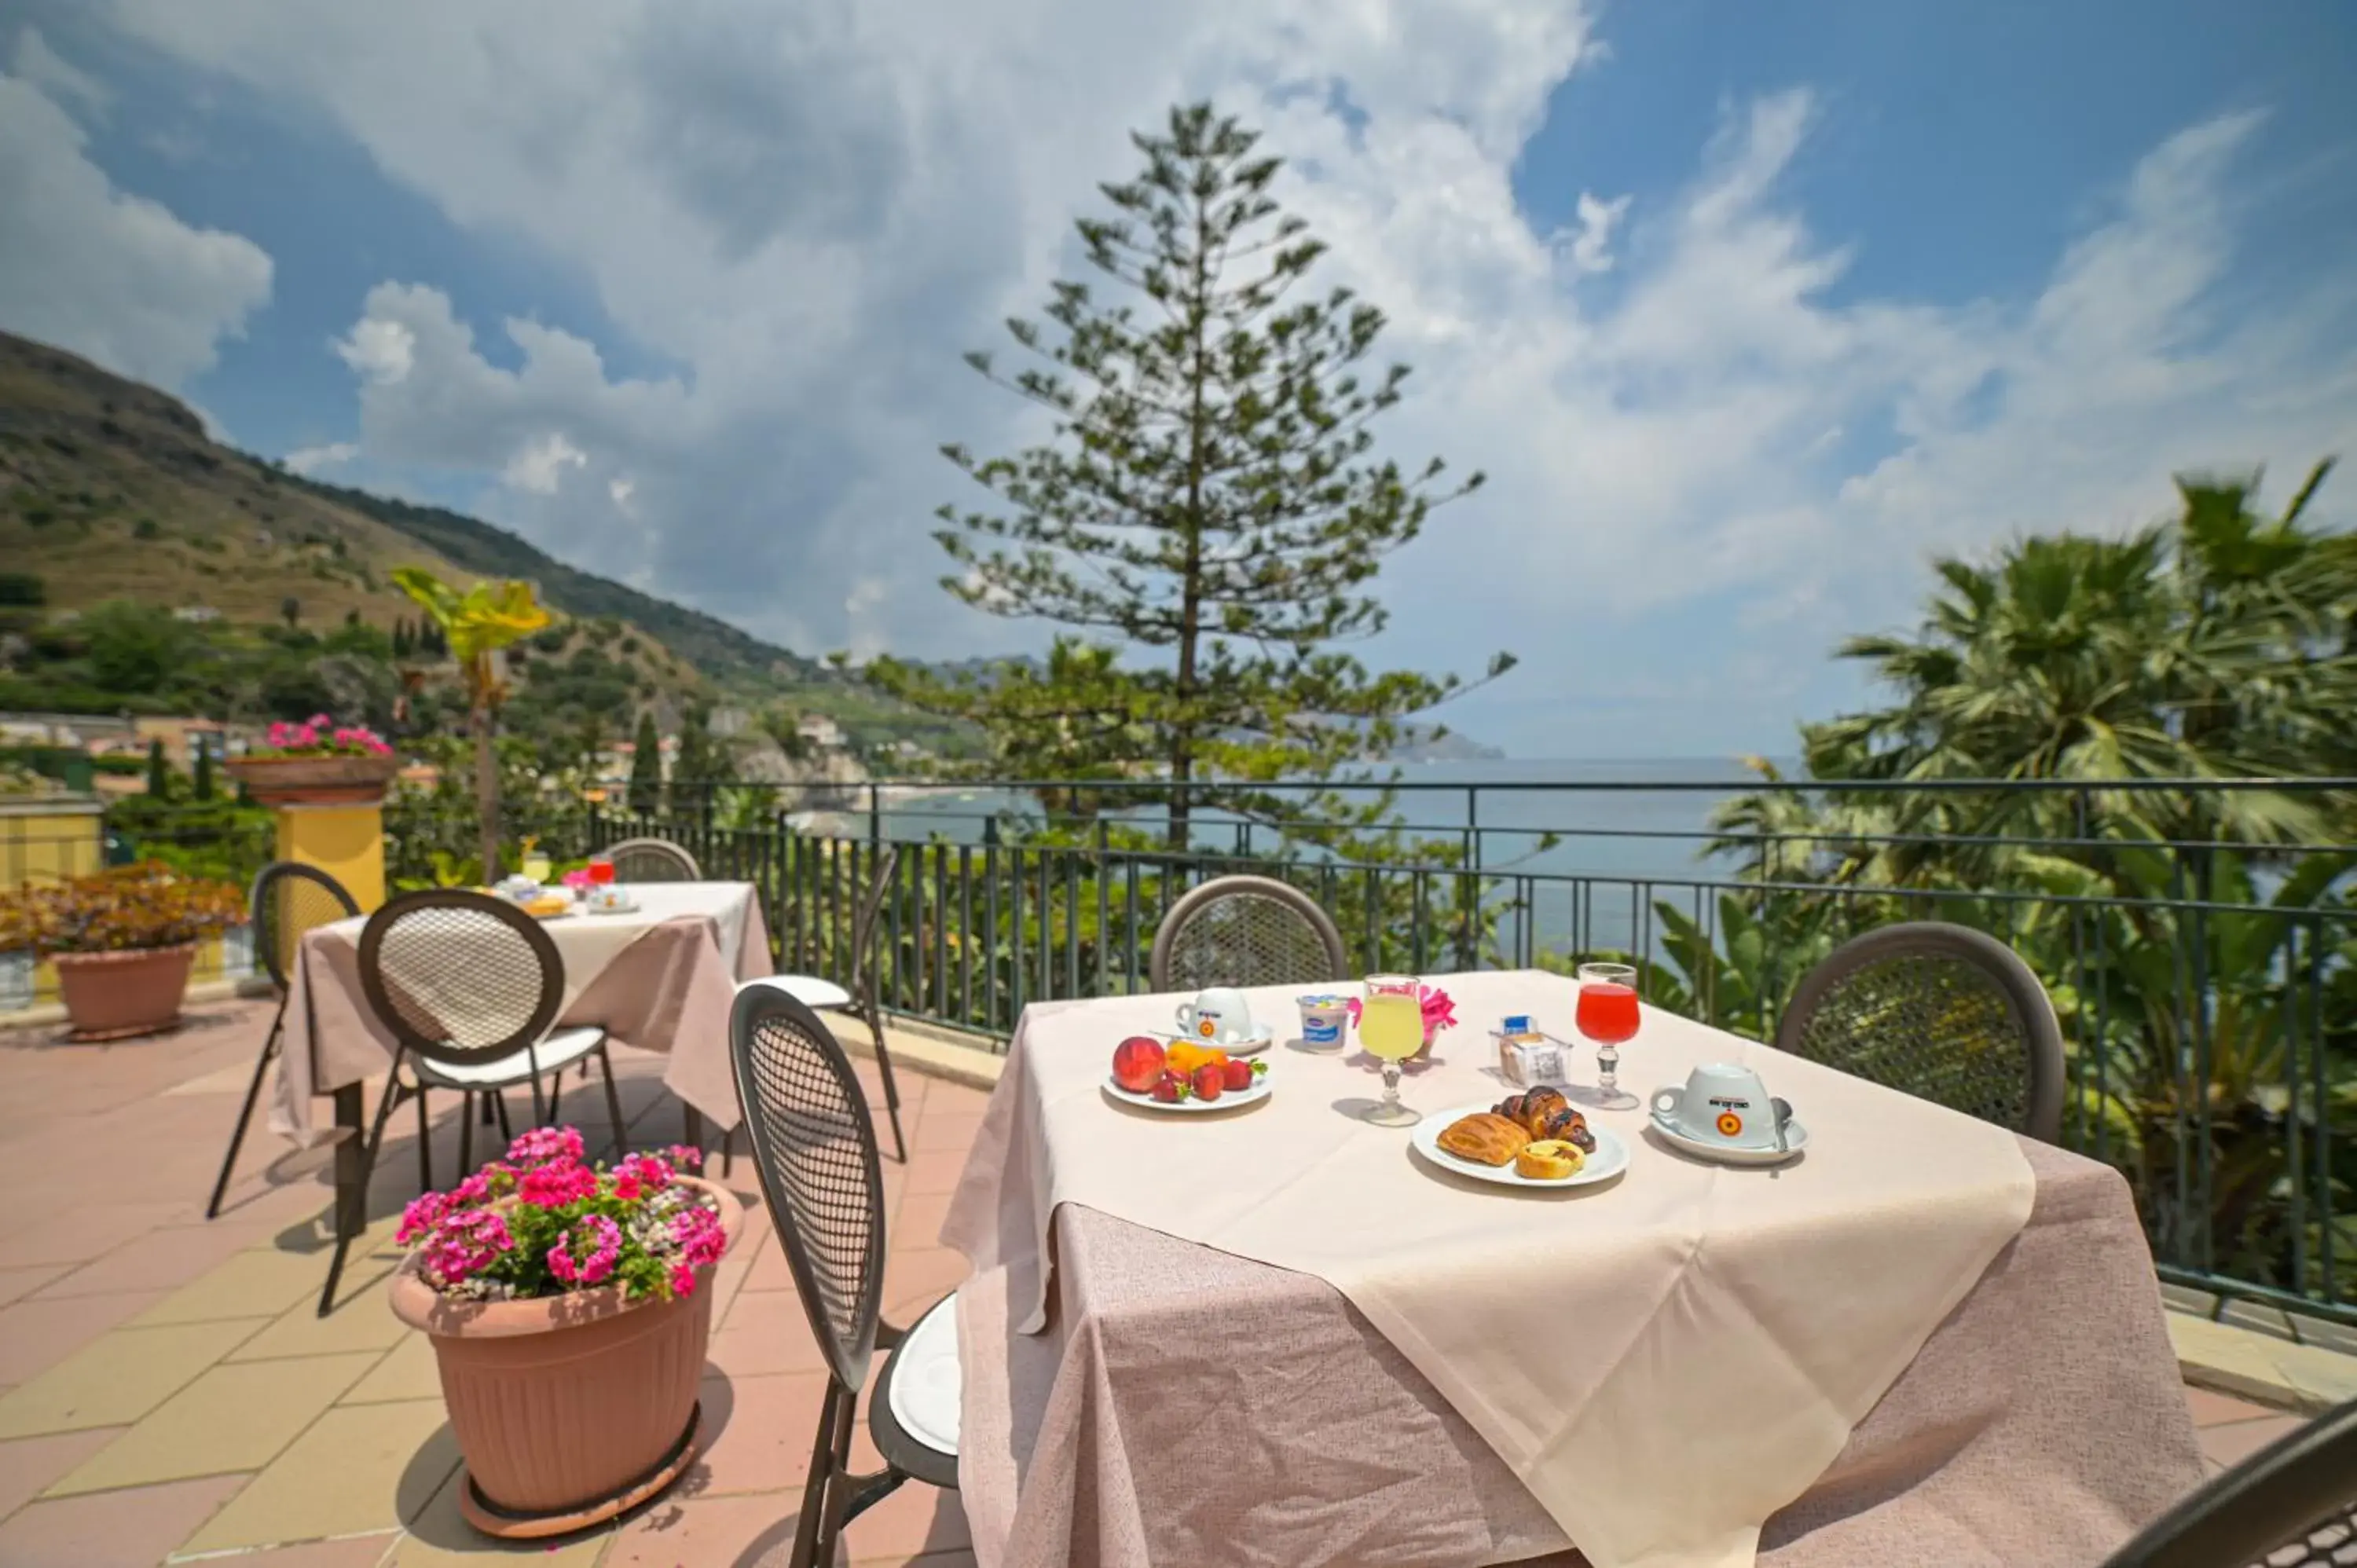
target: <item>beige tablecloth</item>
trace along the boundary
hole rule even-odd
[[[616,915],[570,915],[544,925],[565,963],[565,986],[557,1026],[599,1024],[617,1044],[668,1055],[665,1087],[726,1130],[735,1128],[740,1116],[728,1055],[727,1026],[737,981],[772,973],[768,932],[751,883],[644,884],[632,889],[639,909]],[[383,1071],[397,1043],[367,1004],[359,978],[358,944],[365,918],[326,924],[305,934],[293,971],[285,1016],[285,1038],[270,1114],[273,1130],[303,1144],[317,1142],[328,1132],[315,1125],[313,1098]]]
[[[1792,1101],[1813,1137],[1808,1155],[1775,1175],[1686,1160],[1641,1132],[1642,1112],[1595,1115],[1631,1144],[1631,1170],[1612,1184],[1563,1192],[1514,1194],[1432,1171],[1409,1154],[1403,1133],[1367,1126],[1347,1112],[1372,1091],[1372,1075],[1336,1058],[1279,1052],[1267,1102],[1219,1118],[1168,1117],[1107,1103],[1102,1090],[1114,1042],[1166,1020],[1171,998],[1134,998],[1031,1010],[1019,1031],[943,1235],[985,1268],[1007,1265],[1010,1307],[1024,1332],[1046,1326],[1048,1243],[1055,1208],[1076,1202],[1174,1237],[1320,1278],[1340,1291],[1462,1419],[1599,1568],[1727,1568],[1753,1562],[1761,1525],[1826,1472],[1860,1422],[2028,1219],[2036,1181],[2015,1137],[1982,1123],[1668,1015],[1652,1012],[1623,1068],[1639,1094],[1709,1059],[1749,1062]],[[1433,1113],[1501,1096],[1486,1022],[1523,1011],[1548,1031],[1568,1036],[1576,990],[1565,978],[1526,972],[1443,977],[1465,1022],[1408,1087],[1408,1102]],[[1253,993],[1255,1015],[1284,1022],[1285,992]],[[1239,1341],[1232,1375],[1255,1375],[1250,1340]]]

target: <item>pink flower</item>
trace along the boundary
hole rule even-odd
[[[487,1211],[467,1211],[449,1217],[436,1233],[425,1252],[425,1269],[446,1285],[457,1283],[479,1273],[513,1249],[514,1243],[501,1216]]]
[[[692,1171],[701,1169],[705,1155],[702,1150],[694,1146],[676,1144],[664,1152],[673,1165],[682,1169]]]
[[[615,1196],[627,1202],[670,1186],[673,1174],[669,1165],[659,1156],[642,1155],[628,1157],[617,1169],[615,1175]]]
[[[612,1219],[595,1214],[584,1217],[575,1229],[553,1246],[547,1257],[550,1273],[568,1283],[592,1287],[611,1276],[620,1254],[621,1231]],[[576,1257],[577,1244],[586,1235],[591,1247],[586,1258]]]
[[[426,1193],[406,1206],[395,1237],[396,1243],[405,1245],[437,1226],[452,1208],[451,1198],[441,1193]]]
[[[585,1159],[585,1147],[581,1133],[576,1127],[533,1129],[515,1138],[507,1153],[507,1160],[522,1165],[537,1165],[559,1160],[577,1163]]]
[[[524,1171],[518,1185],[520,1201],[555,1209],[595,1195],[598,1186],[596,1173],[582,1164],[569,1162],[554,1162]]]
[[[590,886],[591,880],[586,867],[565,873],[561,879],[564,886],[569,889],[578,891]]]
[[[670,1273],[668,1282],[672,1294],[676,1298],[692,1294],[695,1284],[695,1270],[691,1266],[683,1263],[674,1265]]]
[[[727,1244],[726,1233],[714,1211],[698,1205],[683,1210],[672,1220],[671,1231],[682,1257],[687,1263],[699,1265],[717,1262],[725,1252]]]

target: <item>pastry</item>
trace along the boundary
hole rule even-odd
[[[532,899],[523,906],[526,912],[535,917],[544,918],[562,914],[570,909],[572,901],[563,895],[551,895]]]
[[[1577,1115],[1561,1091],[1550,1086],[1539,1086],[1503,1101],[1494,1107],[1492,1113],[1519,1124],[1535,1139],[1560,1136],[1547,1130],[1553,1121],[1566,1112]]]
[[[1561,1180],[1577,1174],[1585,1163],[1585,1153],[1570,1143],[1555,1140],[1543,1140],[1530,1143],[1516,1155],[1513,1166],[1520,1176],[1535,1180]]]
[[[1493,1166],[1504,1166],[1513,1162],[1520,1152],[1532,1141],[1525,1128],[1494,1112],[1477,1112],[1459,1119],[1442,1131],[1435,1142],[1446,1153],[1474,1163]]]

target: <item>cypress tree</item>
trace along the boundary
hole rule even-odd
[[[630,811],[643,816],[655,814],[660,809],[662,789],[660,739],[651,711],[641,711],[634,737],[634,756],[626,793]]]
[[[162,738],[151,739],[147,760],[146,790],[150,797],[160,801],[168,798],[169,770]]]

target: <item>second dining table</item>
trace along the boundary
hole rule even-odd
[[[1647,1128],[1645,1112],[1586,1112],[1630,1149],[1625,1173],[1587,1187],[1531,1193],[1482,1185],[1412,1153],[1410,1134],[1357,1119],[1379,1084],[1366,1057],[1274,1047],[1265,1101],[1211,1114],[1159,1115],[1106,1088],[1114,1046],[1126,1036],[1169,1029],[1173,995],[1036,1004],[1024,1015],[942,1232],[977,1269],[959,1295],[962,1495],[980,1563],[1485,1565],[1577,1550],[1596,1568],[2093,1563],[2202,1475],[2143,1233],[2124,1181],[2108,1167],[1651,1007],[1621,1068],[1641,1092],[1720,1060],[1756,1070],[1809,1131],[1806,1149],[1775,1168],[1735,1168],[1686,1156]],[[1433,1117],[1508,1096],[1484,1023],[1514,1013],[1568,1038],[1577,989],[1564,977],[1527,971],[1439,977],[1465,1021],[1407,1074],[1402,1097]],[[1290,1015],[1289,990],[1247,992],[1261,1020]]]

